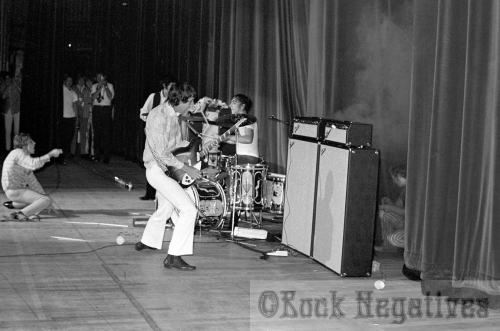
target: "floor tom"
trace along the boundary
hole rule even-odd
[[[273,173],[269,172],[266,177],[263,188],[263,206],[264,210],[274,213],[283,214],[284,198],[284,192],[286,177],[285,175]]]

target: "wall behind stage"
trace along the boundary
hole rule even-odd
[[[389,165],[406,161],[413,20],[413,0],[197,0],[103,0],[98,2],[89,0],[39,0],[29,2],[27,41],[22,129],[36,134],[38,146],[47,148],[60,142],[58,124],[61,117],[61,94],[62,76],[66,73],[74,75],[82,71],[93,73],[102,68],[106,71],[116,90],[114,131],[114,152],[139,161],[144,147],[143,124],[137,114],[149,93],[159,90],[158,81],[163,74],[170,73],[194,85],[200,97],[206,95],[228,101],[234,93],[247,93],[254,101],[254,112],[259,122],[259,144],[261,153],[273,172],[284,173],[286,168],[288,125],[267,119],[270,114],[290,123],[295,116],[316,116],[369,123],[374,125],[373,146],[381,151],[380,194],[395,194],[386,172]],[[85,39],[85,47],[68,49],[67,44],[75,35]]]

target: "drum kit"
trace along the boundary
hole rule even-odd
[[[222,230],[225,224],[234,224],[234,217],[239,217],[243,211],[247,222],[247,216],[251,215],[250,223],[252,227],[262,227],[262,213],[267,212],[277,214],[283,214],[284,190],[285,176],[268,172],[268,167],[265,163],[264,159],[260,158],[257,164],[240,164],[237,159],[238,155],[231,156],[222,154],[218,149],[214,148],[204,155],[201,171],[202,179],[196,180],[193,185],[185,189],[188,194],[198,208],[198,223],[200,227],[208,227],[212,230]],[[247,118],[242,127],[257,122],[254,116],[246,114],[231,114],[217,118],[213,121],[208,122],[206,118],[191,116],[181,118],[187,121],[204,121],[211,125],[226,128],[232,127],[243,118]],[[255,212],[259,212],[257,218]]]

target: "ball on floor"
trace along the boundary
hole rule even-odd
[[[118,236],[116,239],[116,241],[118,245],[122,245],[125,241],[125,240],[122,236]]]

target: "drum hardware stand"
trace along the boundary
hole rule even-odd
[[[255,228],[263,229],[262,228],[262,211],[259,212],[259,216],[258,220],[257,217],[255,215],[255,210],[244,210],[245,212],[245,219],[243,222],[249,223],[253,229],[255,224]],[[253,220],[248,221],[247,213],[248,211],[251,215],[253,219]]]
[[[260,258],[265,260],[269,257],[266,252],[261,251],[257,249],[253,248],[248,244],[243,243],[243,240],[238,240],[234,235],[235,222],[236,208],[236,202],[237,201],[233,201],[233,205],[231,219],[232,217],[231,231],[221,231],[223,230],[218,231],[222,238],[222,233],[226,233],[230,232],[230,238],[225,240],[234,243],[246,249],[262,254]],[[232,198],[235,200],[236,194],[236,185],[233,184],[231,180],[229,182],[234,185],[229,189],[233,191]],[[238,165],[238,155],[236,152],[235,157],[235,164]],[[236,130],[236,146],[238,142],[238,135]],[[224,219],[220,225],[221,229],[224,224]],[[238,210],[238,220],[240,214],[241,210]],[[252,216],[256,217],[252,213]]]

